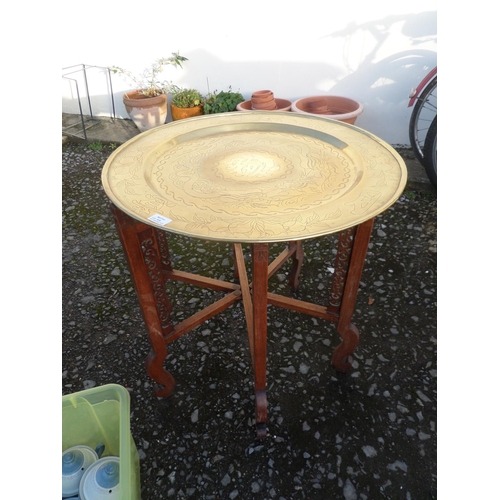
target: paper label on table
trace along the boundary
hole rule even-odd
[[[151,216],[147,219],[159,225],[164,226],[169,223],[173,221],[172,220],[159,214],[155,214]]]

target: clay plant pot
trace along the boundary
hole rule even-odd
[[[139,94],[140,90],[134,90],[123,95],[123,100],[127,113],[138,128],[142,132],[164,124],[167,116],[167,97],[165,93],[154,97],[149,97]]]
[[[327,103],[326,99],[322,98],[323,99],[313,100],[315,101],[310,101],[308,105],[308,112],[316,114],[329,114],[328,106]]]
[[[252,94],[251,99],[252,109],[257,110],[273,110],[277,107],[273,92],[269,90],[259,90],[261,91],[256,91]]]
[[[292,103],[292,111],[295,112],[323,117],[333,119],[351,124],[355,123],[357,117],[362,113],[363,109],[362,104],[350,98],[335,96],[312,96],[299,99]]]
[[[269,110],[264,111],[291,111],[291,101],[284,99],[275,98],[276,108]],[[253,109],[251,100],[248,100],[238,104],[236,108],[238,111],[258,111]]]
[[[189,108],[182,108],[178,107],[173,104],[170,104],[171,115],[173,121],[184,119],[192,117],[199,116],[204,114],[203,109],[203,105],[201,105]]]
[[[278,107],[274,99],[273,100],[267,103],[253,103],[252,101],[252,109],[255,110],[274,110]]]

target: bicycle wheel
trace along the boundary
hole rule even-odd
[[[425,140],[423,151],[423,165],[429,178],[429,179],[434,186],[437,186],[437,114],[431,124],[428,131],[427,136]]]
[[[437,76],[430,81],[416,101],[410,120],[409,127],[409,136],[412,149],[419,162],[423,165],[424,157],[423,151],[425,140],[432,122],[437,115]]]

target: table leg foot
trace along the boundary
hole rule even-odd
[[[171,396],[176,383],[172,375],[165,369],[163,365],[167,355],[167,351],[166,350],[159,355],[152,349],[146,359],[146,367],[148,375],[156,382],[155,392],[158,397],[167,397]]]
[[[262,439],[267,436],[267,398],[266,391],[256,391],[255,395],[256,397],[256,420],[257,438]]]
[[[256,428],[257,434],[256,434],[258,439],[265,439],[267,436],[267,427],[266,423],[257,423]]]
[[[334,350],[332,354],[332,363],[337,370],[343,373],[348,372],[351,368],[351,364],[350,355],[353,353],[357,346],[359,341],[359,331],[353,324],[349,324],[346,330],[338,333],[342,338],[342,342]]]

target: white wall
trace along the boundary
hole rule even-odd
[[[271,89],[277,97],[292,100],[312,95],[327,94],[347,96],[362,102],[365,108],[356,125],[367,129],[391,144],[408,144],[408,124],[411,111],[407,106],[409,93],[437,62],[437,25],[436,0],[422,0],[418,3],[398,0],[352,1],[339,6],[339,2],[314,0],[298,3],[271,0],[248,2],[223,1],[178,5],[160,1],[150,4],[90,1],[65,7],[67,29],[73,34],[62,49],[62,67],[84,64],[105,67],[115,65],[139,72],[159,58],[178,50],[189,59],[182,69],[166,67],[165,78],[181,86],[198,88],[204,95],[209,90],[238,90],[248,99],[254,90]],[[89,89],[94,114],[109,115],[110,108],[104,74],[97,69],[89,71]],[[128,118],[120,96],[132,87],[114,74],[112,80],[117,117]],[[63,112],[78,113],[74,83],[62,79]],[[81,80],[81,72],[72,75]]]

